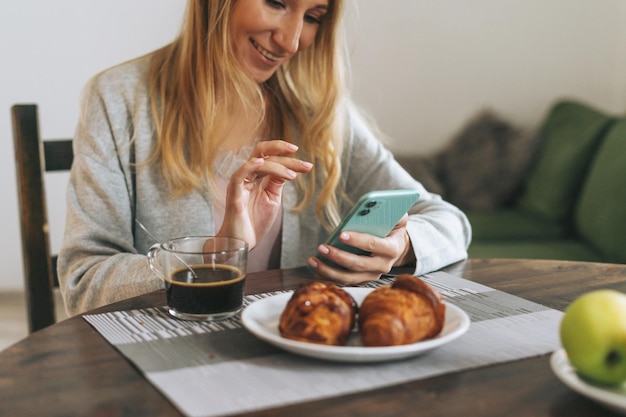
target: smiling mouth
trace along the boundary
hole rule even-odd
[[[263,48],[257,43],[252,39],[251,38],[251,42],[255,49],[262,55],[268,59],[272,61],[277,61],[281,58],[271,53]]]

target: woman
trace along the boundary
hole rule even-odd
[[[186,235],[221,235],[244,238],[249,244],[249,271],[280,267],[287,268],[308,264],[319,276],[351,284],[375,279],[395,266],[415,263],[415,273],[425,273],[465,258],[471,230],[465,216],[457,209],[429,193],[394,161],[350,103],[345,84],[340,23],[344,0],[189,0],[183,28],[175,41],[156,52],[100,73],[88,85],[74,144],[75,158],[69,183],[66,231],[59,259],[59,276],[68,313],[75,314],[114,301],[163,288],[162,281],[149,270],[144,254],[155,241]],[[371,256],[356,256],[321,243],[360,195],[373,189],[415,188],[423,197],[385,239],[351,232],[341,236],[346,243],[372,252]],[[318,261],[315,252],[348,269],[337,269]]]

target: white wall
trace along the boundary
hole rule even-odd
[[[15,103],[35,103],[39,105],[41,136],[47,138],[59,138],[72,136],[76,124],[81,89],[92,75],[114,64],[148,52],[169,42],[178,31],[186,0],[116,0],[96,1],[74,0],[0,0],[0,143],[0,184],[4,197],[0,207],[0,266],[0,289],[18,289],[23,287],[16,181],[10,114],[10,106]],[[57,173],[47,177],[46,186],[48,194],[56,194],[48,203],[52,247],[56,252],[60,246],[64,225],[64,192],[67,175]]]
[[[382,130],[395,140],[390,145],[393,150],[416,154],[431,152],[441,148],[468,118],[484,107],[491,107],[522,127],[535,128],[555,98],[566,96],[578,98],[608,111],[625,113],[626,109],[626,27],[626,2],[620,0],[424,0],[358,0],[358,16],[352,12],[350,35],[354,76],[354,97],[374,116]],[[110,0],[97,2],[81,0],[0,0],[0,57],[0,186],[5,195],[1,208],[0,290],[22,288],[22,272],[13,150],[9,111],[11,105],[18,102],[37,102],[40,106],[41,132],[44,137],[65,137],[73,133],[78,111],[79,92],[88,78],[104,68],[154,49],[168,42],[177,32],[185,0]],[[63,198],[58,197],[48,203],[52,246],[56,250],[60,245],[64,220]],[[56,174],[45,184],[50,194],[63,195],[66,175]]]
[[[577,98],[606,110],[625,112],[626,103],[626,2],[619,0],[417,0],[396,1],[359,0],[358,32],[354,49],[355,94],[376,118],[384,131],[397,141],[391,148],[413,154],[433,151],[442,147],[467,119],[484,107],[493,108],[522,127],[534,128],[555,98],[566,96]]]

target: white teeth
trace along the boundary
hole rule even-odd
[[[257,50],[258,51],[265,57],[273,61],[278,61],[279,57],[262,48],[261,46],[254,41],[252,41],[252,43]]]

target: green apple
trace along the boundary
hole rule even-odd
[[[602,289],[586,293],[574,300],[566,309],[560,327],[560,334],[561,342],[571,363],[580,374],[588,379],[602,384],[613,385],[626,381],[626,294],[614,290]]]

